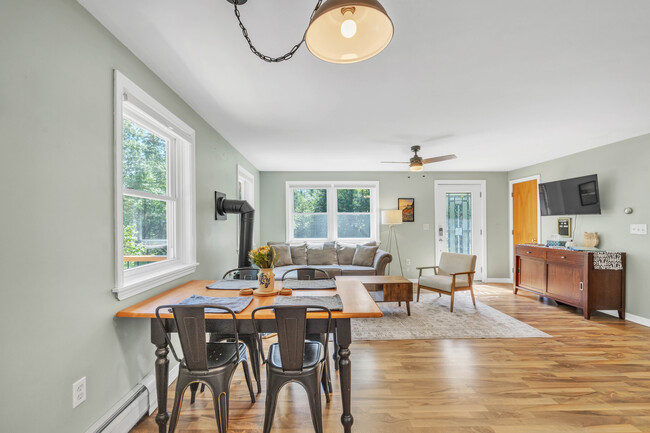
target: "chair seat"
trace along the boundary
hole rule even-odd
[[[320,362],[324,360],[325,352],[323,346],[320,342],[306,341],[303,358],[303,369],[307,369],[315,366]],[[279,344],[274,342],[269,349],[268,361],[272,367],[282,369],[282,363]]]
[[[236,345],[232,342],[210,342],[206,344],[208,367],[208,369],[213,369],[221,367],[225,365],[235,363],[237,354],[236,349],[238,346],[239,352],[240,359],[244,359],[246,356],[246,345],[240,342]],[[183,359],[182,366],[187,367]]]
[[[426,276],[420,276],[419,283],[421,286],[428,287],[448,292],[451,292],[453,277],[445,275],[430,275]],[[466,276],[457,276],[456,279],[456,288],[470,287]]]

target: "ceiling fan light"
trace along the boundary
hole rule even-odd
[[[417,172],[422,171],[423,169],[423,163],[421,162],[412,162],[409,167],[410,171]]]
[[[392,38],[394,29],[391,21],[382,5],[376,0],[326,0],[315,13],[305,34],[305,42],[310,52],[317,57],[325,61],[333,63],[351,63],[363,61],[376,55],[388,45]],[[355,31],[352,33],[353,22]]]

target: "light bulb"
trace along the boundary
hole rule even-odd
[[[356,35],[357,30],[357,26],[355,21],[351,19],[346,19],[346,20],[342,22],[340,30],[343,37],[347,38],[351,38]]]

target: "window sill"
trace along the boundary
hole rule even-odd
[[[113,290],[118,300],[123,300],[177,279],[190,274],[194,272],[199,264],[193,263],[191,264],[180,264],[166,269],[156,274],[143,276],[137,279],[131,279],[121,287],[116,287]]]

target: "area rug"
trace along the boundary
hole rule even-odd
[[[529,325],[477,301],[476,310],[473,306],[468,292],[462,292],[455,296],[454,312],[449,311],[450,296],[438,297],[438,294],[423,293],[420,298],[420,302],[411,302],[411,316],[407,316],[405,305],[398,307],[396,303],[377,303],[384,315],[380,318],[362,319],[352,319],[352,339],[357,341],[366,340],[448,339],[469,338],[483,339],[492,338],[530,338],[551,336]]]

